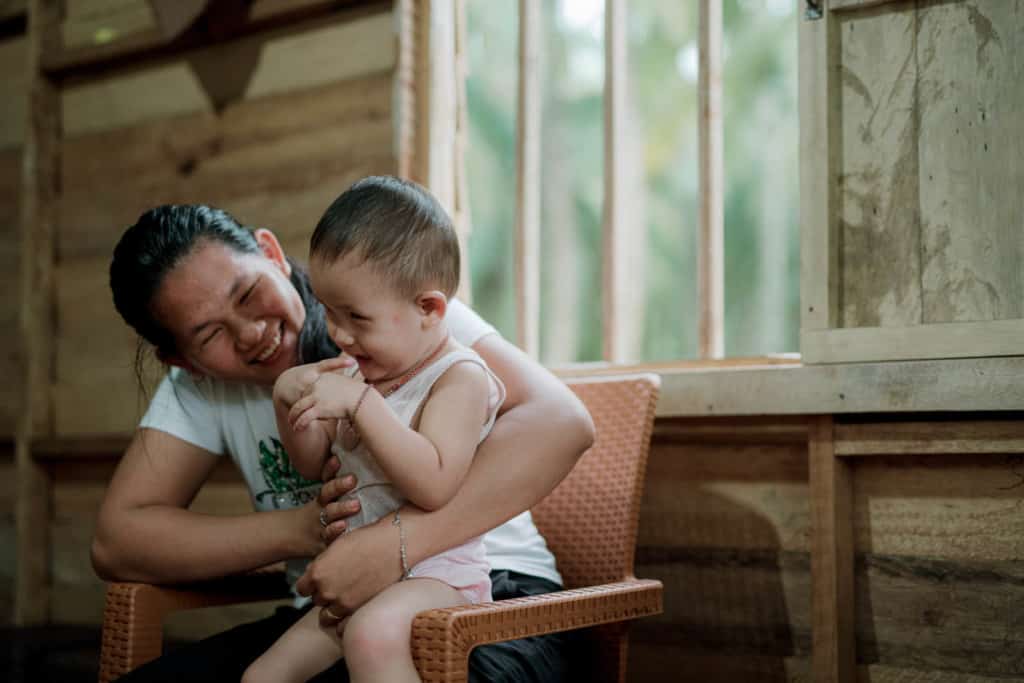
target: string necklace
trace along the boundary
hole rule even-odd
[[[379,393],[385,398],[393,394],[412,379],[437,358],[440,353],[445,347],[450,339],[447,333],[435,349],[412,368],[403,375],[392,385]],[[391,380],[385,379],[367,383],[375,388],[380,384]]]

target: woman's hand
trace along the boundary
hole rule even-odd
[[[346,518],[358,512],[360,508],[358,499],[339,500],[356,486],[355,475],[349,474],[338,477],[340,462],[336,456],[331,456],[324,464],[321,477],[325,482],[320,490],[316,504],[319,510],[323,510],[323,519],[317,518],[319,535],[324,544],[329,544],[346,532],[347,528]]]
[[[310,596],[315,604],[329,608],[331,613],[342,618],[350,614],[383,589],[399,580],[401,573],[398,529],[392,526],[390,516],[386,516],[377,522],[336,538],[309,566],[295,586],[299,594]]]

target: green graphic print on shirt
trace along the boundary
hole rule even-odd
[[[316,496],[319,482],[307,480],[294,469],[282,444],[278,439],[270,437],[270,446],[263,440],[259,440],[259,462],[265,481],[270,488],[257,494],[255,498],[257,502],[261,502],[269,495],[275,509],[286,507],[297,507],[313,500]]]

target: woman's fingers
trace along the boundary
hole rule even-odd
[[[330,457],[326,458],[321,471],[321,481],[328,482],[334,479],[340,470],[341,465],[340,460],[336,455],[331,455]]]
[[[354,488],[356,484],[356,480],[354,475],[348,474],[344,476],[326,481],[321,488],[319,498],[321,505],[325,507],[336,501]]]
[[[345,534],[347,530],[347,524],[343,519],[330,524],[322,530],[321,537],[324,544],[328,545],[338,538]]]

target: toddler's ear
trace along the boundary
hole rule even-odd
[[[442,292],[435,290],[420,293],[416,299],[416,304],[420,312],[424,317],[424,328],[438,324],[444,318],[447,308],[448,302],[447,298]]]

